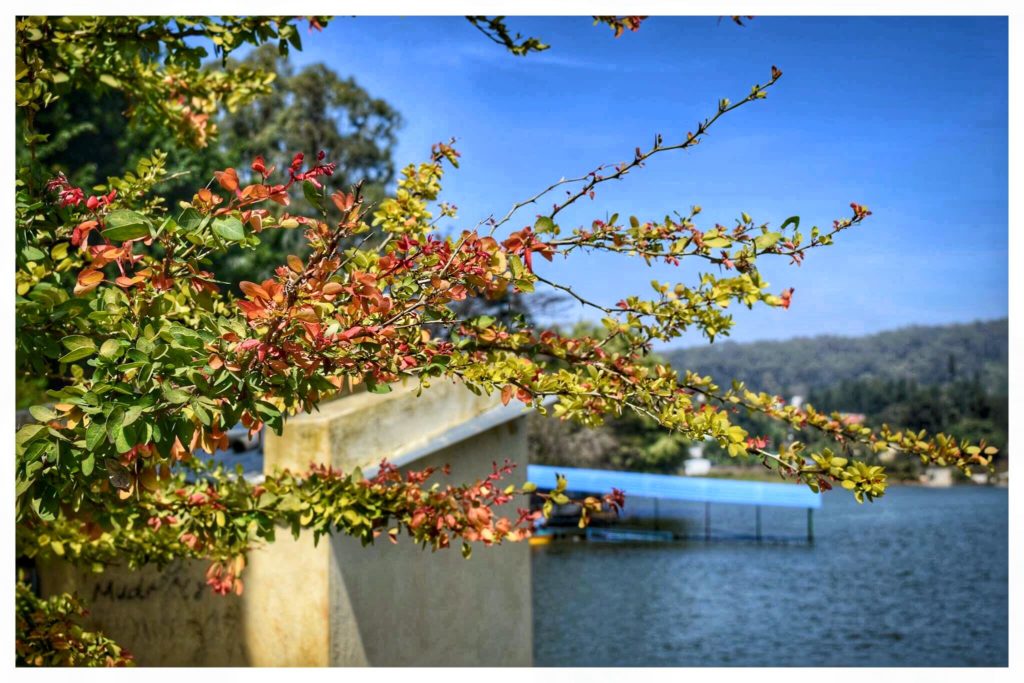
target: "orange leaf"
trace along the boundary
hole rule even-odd
[[[331,199],[339,210],[343,213],[347,212],[354,205],[355,197],[352,195],[347,194],[340,190],[331,195]]]
[[[122,288],[128,288],[146,280],[143,276],[137,275],[133,277],[121,276],[115,279],[115,283]]]
[[[239,285],[240,289],[250,298],[261,298],[265,300],[270,300],[271,296],[263,287],[255,283],[247,281],[242,281]]]
[[[301,321],[312,322],[317,322],[319,319],[312,307],[304,306],[296,310],[292,315],[293,318]]]
[[[89,292],[96,288],[103,281],[104,277],[103,272],[89,268],[87,268],[78,275],[77,283],[74,289],[74,294],[77,295]]]
[[[224,171],[218,171],[214,173],[217,180],[221,187],[229,191],[234,191],[238,189],[239,181],[236,170],[232,168],[229,168]]]

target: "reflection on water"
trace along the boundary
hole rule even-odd
[[[816,513],[814,546],[739,543],[632,545],[558,543],[533,549],[535,666],[1007,666],[1008,605],[1007,490],[977,487],[937,489],[893,487],[883,500],[859,506],[840,490],[825,496],[823,508]],[[806,521],[802,510],[765,510],[764,532],[802,534]],[[750,532],[754,521],[751,508],[713,507],[714,528]]]

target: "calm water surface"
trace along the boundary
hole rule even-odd
[[[823,508],[815,513],[814,546],[730,543],[647,545],[563,543],[533,549],[535,666],[1006,666],[1008,607],[1007,490],[978,487],[933,488],[893,487],[880,502],[859,506],[840,490],[825,496]],[[752,532],[753,509],[718,505],[712,508],[714,530]],[[799,510],[764,510],[764,533],[804,533],[805,515]],[[681,506],[675,511],[702,525],[697,508]]]

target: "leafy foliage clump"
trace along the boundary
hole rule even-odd
[[[89,614],[76,597],[66,594],[59,594],[46,599],[39,598],[26,583],[19,580],[16,584],[15,604],[16,608],[16,629],[15,652],[17,666],[128,666],[134,664],[132,655],[101,633],[85,630],[81,624],[81,618]]]

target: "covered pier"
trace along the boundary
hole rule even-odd
[[[581,494],[600,494],[608,492],[614,487],[623,490],[627,497],[627,506],[630,498],[653,499],[656,510],[658,500],[684,501],[704,504],[704,522],[703,539],[711,541],[712,537],[711,504],[724,504],[751,506],[755,508],[755,532],[751,539],[759,542],[765,539],[762,528],[761,509],[765,507],[805,509],[807,517],[806,536],[807,543],[814,543],[813,511],[821,507],[821,497],[805,486],[785,483],[732,480],[605,470],[529,465],[527,479],[537,484],[539,490],[549,490],[555,487],[558,473],[567,478],[569,491]]]

